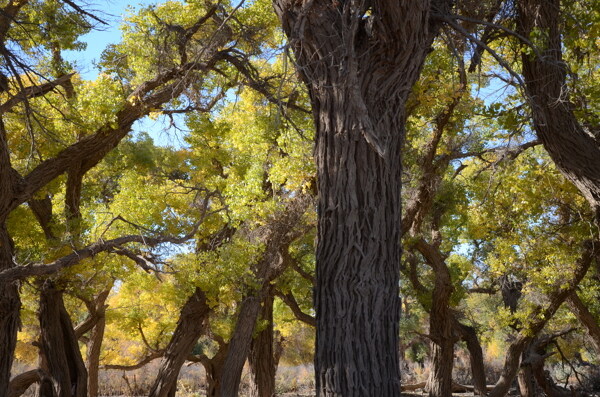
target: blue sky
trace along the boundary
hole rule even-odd
[[[103,50],[110,44],[115,44],[119,42],[121,37],[121,33],[119,28],[123,21],[123,17],[129,12],[150,4],[154,4],[160,1],[155,0],[142,0],[130,1],[109,0],[105,1],[91,1],[84,8],[108,23],[108,25],[102,25],[98,24],[97,29],[93,30],[89,33],[80,37],[80,41],[87,43],[86,49],[82,51],[66,51],[64,55],[66,59],[75,62],[77,67],[83,78],[88,79],[95,79],[97,75],[97,71],[94,66],[94,62],[98,61]]]
[[[106,47],[110,44],[115,44],[121,41],[121,32],[119,28],[123,21],[125,15],[142,7],[152,4],[160,3],[162,0],[142,0],[130,1],[108,0],[106,1],[90,1],[85,9],[107,22],[109,25],[98,25],[98,29],[80,37],[80,41],[84,42],[88,45],[84,51],[67,51],[63,54],[67,60],[74,62],[77,70],[81,75],[83,79],[92,80],[96,79],[98,71],[95,65]],[[182,132],[169,128],[165,120],[159,119],[154,121],[147,117],[134,123],[133,135],[143,131],[149,133],[157,145],[179,147],[184,145]]]

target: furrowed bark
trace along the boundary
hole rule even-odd
[[[437,28],[429,22],[430,1],[382,1],[367,2],[316,0],[302,2],[275,0],[274,6],[294,52],[298,70],[308,88],[316,127],[316,158],[319,182],[318,235],[315,304],[317,315],[317,341],[315,363],[317,396],[396,396],[400,394],[398,350],[400,235],[401,203],[400,189],[401,165],[400,151],[404,135],[405,103],[408,94],[418,76]],[[443,7],[447,2],[437,0],[433,5]]]
[[[0,395],[7,393],[9,385],[10,373],[12,365],[14,350],[16,346],[17,334],[20,324],[20,313],[21,303],[18,291],[18,283],[14,281],[4,282],[0,282]],[[14,248],[12,240],[9,235],[4,221],[0,218],[0,271],[6,269],[11,268],[15,266],[13,259],[14,255]],[[0,179],[0,186],[4,181]]]
[[[110,292],[111,288],[107,288],[98,295],[94,302],[96,308],[93,314],[96,318],[95,324],[91,330],[87,346],[87,352],[86,357],[88,373],[88,397],[98,397],[99,383],[98,379],[100,360],[100,356],[106,323],[106,309],[105,302]]]
[[[229,345],[226,343],[219,343],[219,349],[212,358],[204,357],[200,360],[205,370],[206,374],[207,393],[207,397],[219,397],[221,388],[221,379],[223,372],[224,363],[228,353],[228,349]]]
[[[82,358],[77,339],[69,315],[64,306],[62,294],[50,281],[46,281],[42,287],[40,298],[39,316],[41,336],[41,353],[44,359],[44,368],[52,382],[56,397],[87,397],[87,372]]]
[[[258,333],[252,342],[249,358],[250,374],[251,379],[249,393],[251,397],[272,397],[275,393],[275,374],[277,365],[275,361],[273,346],[274,348],[273,310],[273,304],[274,296],[270,294],[264,299],[259,318],[267,323],[266,327]]]
[[[39,369],[35,369],[20,374],[14,377],[10,382],[10,386],[8,392],[8,397],[19,397],[25,393],[30,386],[41,381],[43,375]]]
[[[483,352],[475,328],[462,324],[457,320],[455,320],[455,326],[462,339],[466,343],[469,355],[475,393],[481,396],[487,395],[487,385],[485,371],[485,366],[483,356]]]
[[[431,346],[432,366],[427,385],[428,392],[430,397],[452,397],[452,373],[454,361],[454,345],[458,340],[458,336],[455,332],[454,317],[450,309],[450,298],[454,290],[449,270],[439,250],[433,245],[429,244],[421,239],[415,246],[426,259],[435,272],[435,277],[430,314],[430,327],[429,334],[432,341]]]
[[[583,127],[573,112],[569,97],[568,87],[566,79],[568,65],[562,59],[560,23],[561,19],[560,0],[525,0],[516,2],[518,13],[517,23],[518,33],[530,39],[538,46],[537,51],[529,51],[525,49],[522,53],[522,69],[527,92],[533,113],[533,123],[536,133],[559,170],[576,186],[596,212],[597,221],[600,221],[600,136],[597,131],[591,131]]]
[[[200,288],[196,288],[195,292],[188,300],[182,309],[178,323],[173,336],[170,341],[164,356],[156,379],[149,394],[150,397],[167,397],[175,394],[178,375],[182,366],[191,352],[198,339],[201,335],[204,328],[204,321],[210,312],[210,308],[207,303],[205,293]]]
[[[569,306],[581,324],[586,328],[595,348],[597,353],[600,354],[600,326],[598,321],[581,300],[575,290],[567,299]]]

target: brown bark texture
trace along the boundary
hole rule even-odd
[[[435,274],[434,287],[432,293],[432,300],[430,312],[430,326],[429,335],[432,341],[431,347],[432,366],[427,386],[429,397],[452,397],[452,373],[454,361],[454,344],[459,340],[458,335],[455,331],[455,319],[450,307],[450,298],[454,290],[449,270],[440,251],[435,246],[421,240],[415,245],[433,269]]]
[[[567,298],[569,306],[581,324],[585,327],[597,353],[600,354],[600,325],[598,319],[591,313],[586,305],[579,297],[576,291]]]
[[[221,379],[223,371],[223,367],[228,353],[228,349],[229,345],[221,342],[218,350],[212,358],[204,357],[200,360],[206,372],[207,397],[220,397],[221,383]]]
[[[252,342],[249,356],[250,378],[250,386],[249,395],[252,397],[272,397],[275,392],[275,374],[277,366],[275,362],[274,349],[273,309],[273,304],[274,296],[270,293],[264,300],[260,313],[260,320],[267,324],[256,336]]]
[[[535,380],[533,372],[531,366],[525,366],[521,365],[518,374],[517,378],[518,380],[519,390],[521,397],[535,397]],[[521,362],[528,360],[529,356],[529,347],[524,349],[524,350],[521,356]]]
[[[94,313],[89,313],[95,317],[95,324],[91,329],[87,344],[87,350],[86,359],[88,374],[88,397],[98,397],[99,383],[99,374],[100,356],[106,323],[106,316],[105,318],[106,309],[105,302],[110,292],[110,288],[107,288],[97,296],[93,303],[95,307]]]
[[[16,346],[16,340],[17,334],[20,324],[19,318],[21,303],[18,291],[18,282],[0,282],[0,395],[7,393],[8,389],[13,358],[13,353]],[[14,250],[13,243],[6,228],[4,221],[0,217],[0,271],[14,266],[13,258]],[[5,194],[0,188],[0,195]],[[4,181],[0,179],[0,187]]]
[[[400,230],[401,148],[404,132],[404,105],[409,92],[418,77],[436,31],[429,19],[430,7],[444,8],[446,1],[354,1],[310,0],[299,2],[291,0],[274,0],[274,6],[295,55],[298,70],[308,88],[316,127],[316,159],[319,179],[318,236],[315,302],[317,317],[317,341],[315,361],[317,395],[322,396],[396,396],[400,394],[398,350]]]
[[[30,386],[36,383],[40,382],[43,376],[43,371],[38,369],[34,369],[20,374],[16,376],[11,379],[9,388],[8,393],[8,397],[18,397],[24,394]]]
[[[149,395],[151,397],[166,397],[175,392],[177,380],[181,367],[189,356],[194,346],[201,334],[204,328],[204,323],[206,318],[210,312],[210,307],[208,306],[205,293],[200,288],[196,288],[195,292],[189,298],[182,309],[175,331],[164,354],[158,374]]]
[[[538,47],[533,51],[525,49],[522,54],[522,67],[526,90],[533,113],[533,122],[536,133],[558,168],[579,190],[600,217],[600,138],[597,131],[591,131],[580,123],[573,112],[566,80],[568,65],[562,60],[561,35],[560,27],[561,17],[561,0],[524,0],[516,2],[518,13],[517,23],[518,33],[531,40]]]
[[[475,328],[462,324],[456,320],[455,323],[456,330],[460,335],[462,340],[466,343],[469,353],[470,365],[473,379],[474,391],[477,394],[483,396],[487,395],[487,386],[484,361],[482,348],[477,335]]]
[[[40,342],[44,368],[52,382],[56,397],[87,397],[87,371],[79,347],[78,341],[69,315],[65,308],[61,291],[57,289],[51,281],[45,281],[40,294],[39,316],[41,337]]]

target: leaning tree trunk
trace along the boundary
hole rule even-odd
[[[316,160],[319,180],[318,227],[315,300],[317,323],[317,342],[315,358],[316,387],[318,396],[400,396],[398,347],[400,235],[401,205],[401,150],[405,125],[405,102],[411,88],[418,77],[436,30],[429,22],[430,1],[400,1],[274,0],[274,5],[295,55],[297,68],[308,88],[316,127]],[[435,5],[441,8],[446,1],[438,0]]]
[[[274,296],[270,293],[264,300],[260,315],[260,319],[266,323],[266,327],[259,332],[252,342],[249,358],[250,376],[250,396],[255,397],[272,397],[275,392],[275,377],[276,367],[274,354],[273,305]]]
[[[482,348],[478,338],[477,333],[474,327],[469,326],[462,324],[457,320],[455,319],[456,332],[460,334],[461,339],[466,343],[469,353],[470,365],[472,374],[475,393],[481,396],[487,396],[487,385],[485,371],[485,367]]]
[[[87,373],[78,342],[70,317],[64,306],[62,293],[48,280],[43,284],[40,296],[39,312],[41,352],[44,358],[45,370],[53,383],[55,397],[87,397]]]
[[[581,300],[575,290],[567,300],[571,309],[581,324],[585,326],[592,341],[598,355],[600,353],[600,325],[598,321]]]
[[[16,345],[17,333],[20,323],[19,317],[21,304],[18,290],[18,286],[16,282],[12,282],[6,283],[0,282],[0,395],[6,395],[9,389],[10,373]],[[13,244],[5,225],[4,221],[0,218],[0,271],[14,267],[13,256]],[[0,195],[4,194],[3,189],[0,189]],[[0,188],[3,183],[5,181],[0,181]]]
[[[558,168],[566,177],[574,183],[596,212],[597,219],[600,223],[600,135],[594,136],[598,131],[587,131],[576,118],[570,101],[566,79],[568,65],[562,59],[560,22],[561,18],[560,0],[524,0],[516,2],[518,10],[518,32],[536,44],[536,51],[524,50],[522,54],[522,67],[526,90],[532,108],[535,131]]]
[[[205,294],[200,288],[196,288],[195,292],[187,301],[181,311],[177,326],[165,353],[156,379],[149,394],[150,397],[166,397],[175,395],[177,380],[180,370],[186,359],[191,353],[193,348],[201,334],[204,328],[204,321],[210,312],[210,308],[207,303]]]

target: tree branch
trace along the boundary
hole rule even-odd
[[[303,322],[313,327],[316,327],[316,319],[312,316],[303,312],[300,307],[298,303],[292,293],[285,294],[278,290],[275,291],[275,296],[279,297],[292,311],[294,315],[298,320]]]
[[[0,114],[5,113],[20,103],[36,97],[42,96],[53,90],[59,86],[64,86],[68,82],[69,82],[74,73],[70,73],[62,76],[53,81],[38,85],[26,87],[2,104],[0,106]]]

